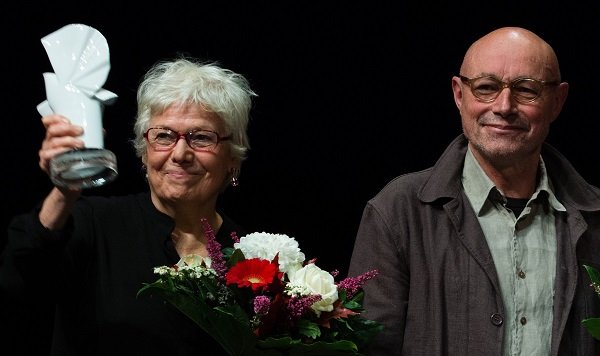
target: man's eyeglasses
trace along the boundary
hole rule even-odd
[[[176,145],[180,138],[184,138],[189,146],[196,151],[211,151],[222,141],[230,140],[232,136],[220,137],[218,133],[208,130],[199,129],[197,130],[192,130],[185,133],[180,133],[168,128],[156,127],[151,127],[144,134],[144,136],[152,148],[157,151],[166,151],[170,150]]]
[[[505,82],[493,76],[483,76],[475,78],[470,78],[460,75],[459,76],[462,82],[469,86],[472,93],[476,98],[483,102],[491,102],[495,100],[505,88],[509,88],[511,97],[520,103],[529,103],[534,101],[540,97],[545,86],[555,86],[559,85],[559,81],[543,81],[530,78],[517,78],[509,82]]]

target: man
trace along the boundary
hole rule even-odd
[[[461,117],[463,133],[454,140],[431,169],[397,177],[366,205],[355,243],[349,275],[377,268],[381,274],[365,286],[365,316],[382,322],[385,328],[372,345],[368,355],[600,355],[600,345],[581,324],[582,319],[600,315],[600,299],[595,295],[582,264],[600,267],[600,190],[586,182],[559,152],[544,142],[567,97],[569,84],[561,81],[558,61],[551,46],[535,34],[522,28],[509,27],[495,30],[473,43],[466,53],[458,75],[451,79],[454,98]]]

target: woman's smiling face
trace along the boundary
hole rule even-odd
[[[147,145],[146,154],[143,160],[146,165],[150,189],[154,199],[167,204],[188,202],[193,204],[214,208],[218,195],[226,185],[232,170],[239,167],[239,160],[232,156],[228,141],[222,141],[209,150],[196,151],[189,146],[184,138],[180,138],[172,149],[157,151],[151,145]],[[221,138],[229,135],[221,119],[217,114],[206,110],[201,105],[191,104],[189,105],[173,105],[169,107],[162,113],[151,118],[149,127],[161,127],[170,129],[181,134],[198,129],[203,129],[216,132]]]

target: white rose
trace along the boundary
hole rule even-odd
[[[246,259],[255,258],[271,261],[278,255],[279,270],[287,274],[291,273],[301,268],[305,258],[304,254],[302,253],[296,240],[286,235],[280,234],[274,234],[263,232],[261,233],[252,233],[245,236],[241,237],[239,242],[234,244],[234,248],[242,251]]]
[[[310,263],[289,275],[290,280],[289,284],[293,286],[302,286],[310,290],[310,294],[316,295],[320,295],[322,299],[311,306],[318,316],[320,315],[322,311],[333,311],[333,304],[338,298],[337,286],[335,285],[334,278],[330,273],[321,269],[314,264]]]

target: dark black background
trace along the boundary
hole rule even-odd
[[[106,36],[111,52],[111,71],[104,88],[120,95],[115,105],[106,108],[103,122],[107,132],[104,146],[118,155],[119,179],[106,187],[89,190],[86,194],[123,194],[147,189],[130,143],[135,107],[135,92],[141,76],[156,61],[183,53],[207,60],[213,60],[246,76],[259,96],[255,101],[249,128],[251,150],[242,170],[240,187],[228,190],[219,202],[226,213],[250,230],[285,233],[298,239],[307,258],[319,257],[318,264],[324,269],[346,271],[364,203],[396,175],[432,166],[448,143],[460,132],[460,119],[452,98],[450,79],[457,72],[465,50],[472,41],[496,27],[511,25],[528,27],[552,44],[560,58],[563,79],[572,85],[568,101],[548,140],[561,150],[591,183],[600,184],[597,164],[600,86],[598,43],[600,12],[590,3],[550,1],[511,1],[433,4],[426,2],[338,2],[261,1],[231,2],[124,2],[116,3],[80,3],[70,6],[47,2],[42,4],[0,5],[2,21],[2,107],[1,142],[4,155],[1,178],[3,231],[14,214],[27,211],[51,189],[47,177],[39,170],[37,154],[44,132],[35,106],[45,99],[42,73],[52,69],[39,39],[69,23],[83,23],[96,28]],[[46,346],[48,316],[34,304],[8,308],[8,318],[0,318],[3,328],[15,329],[13,341],[28,350],[39,350]],[[0,248],[6,243],[3,233]]]

